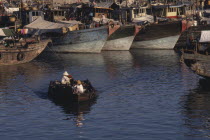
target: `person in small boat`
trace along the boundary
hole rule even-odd
[[[85,91],[81,81],[79,80],[78,79],[76,85],[73,86],[73,88],[76,94],[79,93],[77,94],[84,93],[84,91]]]
[[[70,84],[71,82],[71,80],[73,80],[72,76],[67,73],[69,72],[65,71],[63,74],[63,76],[61,82],[63,84]]]

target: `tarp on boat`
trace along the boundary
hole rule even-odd
[[[67,21],[56,21],[56,23],[62,23],[75,25],[73,24],[83,24],[79,21],[74,20],[71,20]]]
[[[199,43],[200,41],[201,43],[204,42],[210,42],[210,30],[204,30],[206,31],[201,31],[201,35]]]
[[[183,4],[178,4],[180,5],[169,5],[169,8],[178,8],[186,6]]]
[[[0,29],[0,36],[15,36],[15,33],[13,29]]]
[[[41,18],[43,17],[40,17],[36,19],[36,20],[29,24],[25,26],[24,27],[24,28],[29,29],[28,32],[28,34],[33,34],[40,35],[44,33],[50,33],[48,32],[58,33],[62,33],[62,29],[63,27],[67,28],[75,25],[75,23],[58,23],[47,21],[43,19]]]

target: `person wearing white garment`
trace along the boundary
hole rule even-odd
[[[70,84],[70,82],[72,78],[72,76],[67,73],[69,72],[65,71],[63,74],[63,76],[61,82],[63,84]]]
[[[74,89],[76,94],[79,94],[84,93],[85,90],[84,89],[82,84],[80,80],[77,80],[77,84],[73,86],[75,87],[73,87]]]

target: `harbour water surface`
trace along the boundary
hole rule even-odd
[[[29,63],[11,66],[0,66],[0,140],[14,140],[18,139],[25,140],[43,140],[51,139],[62,140],[66,139],[103,140],[111,139],[114,140],[140,140],[161,140],[165,139],[174,140],[180,139],[189,140],[198,140],[209,139],[210,135],[210,89],[205,85],[206,81],[192,72],[183,64],[179,60],[179,55],[172,50],[134,50],[130,51],[119,51],[103,52],[100,54],[65,54],[43,53],[35,60]],[[97,90],[99,95],[95,101],[86,103],[76,107],[71,105],[53,101],[48,98],[47,93],[50,80],[60,80],[65,68],[76,79],[89,79]]]

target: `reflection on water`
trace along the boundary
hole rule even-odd
[[[91,107],[95,104],[97,99],[92,100],[83,102],[81,103],[73,103],[66,101],[68,100],[62,101],[64,100],[58,100],[52,99],[52,103],[53,102],[56,104],[54,105],[60,106],[65,114],[67,114],[67,118],[63,120],[72,120],[77,124],[75,125],[79,127],[84,125],[83,121],[85,120],[85,116],[84,115],[89,113],[91,111]]]
[[[0,86],[10,86],[14,84],[17,84],[21,82],[21,76],[25,76],[23,77],[29,80],[31,80],[32,77],[31,76],[32,74],[38,77],[41,76],[41,73],[37,73],[37,69],[38,70],[40,69],[39,65],[37,65],[34,63],[28,63],[24,64],[17,65],[1,66],[0,69]],[[20,82],[17,82],[14,80],[18,79]],[[14,83],[11,81],[15,81]]]
[[[104,60],[104,64],[106,67],[106,71],[109,75],[109,77],[113,79],[115,77],[120,76],[118,75],[123,75],[125,72],[127,70],[131,68],[132,68],[132,64],[133,60],[132,60],[133,58],[130,52],[128,51],[109,51],[105,52],[102,52],[102,53]],[[126,64],[126,68],[125,66],[124,64]]]
[[[60,76],[61,76],[65,69],[69,73],[76,79],[81,79],[79,80],[87,79],[91,79],[100,76],[104,76],[100,74],[102,73],[97,73],[102,71],[103,73],[104,64],[104,60],[101,54],[95,54],[71,53],[49,53],[45,52],[45,55],[42,55],[42,58],[39,59],[43,62],[47,62],[51,65],[52,69],[57,69],[60,73],[59,72]]]
[[[1,66],[0,69],[0,95],[11,93],[9,94],[15,94],[15,93],[20,91],[25,92],[27,92],[31,90],[29,86],[28,86],[30,82],[34,87],[38,85],[40,81],[45,74],[45,68],[37,62],[33,62],[29,63],[21,64],[17,65]],[[18,95],[21,96],[22,94]],[[16,94],[15,96],[17,96]]]
[[[168,138],[175,139],[190,139],[194,136],[198,136],[197,139],[202,139],[208,135],[209,127],[210,110],[209,99],[210,101],[208,84],[202,84],[197,85],[200,77],[192,72],[184,65],[180,64],[179,57],[173,50],[139,50],[103,52],[100,54],[65,54],[43,53],[36,59],[29,63],[19,65],[0,67],[0,107],[1,111],[0,116],[0,139],[64,139],[112,139],[127,139],[138,140],[139,138],[161,140]],[[51,80],[60,80],[65,69],[76,79],[89,79],[93,86],[97,89],[99,96],[96,101],[85,103],[87,104],[74,105],[57,101],[51,101],[47,96],[48,87]]]
[[[181,98],[184,105],[183,108],[184,108],[183,113],[186,117],[185,119],[184,117],[185,123],[185,125],[190,129],[191,133],[187,134],[186,132],[186,135],[201,137],[203,136],[206,137],[210,137],[210,94],[210,80],[204,79],[200,79],[197,88],[190,90],[189,94]]]
[[[175,51],[171,50],[172,51],[166,50],[131,50],[131,53],[134,58],[133,61],[133,66],[137,68],[148,66],[156,66],[154,65],[161,66],[170,66],[174,63],[176,63],[179,58]]]

